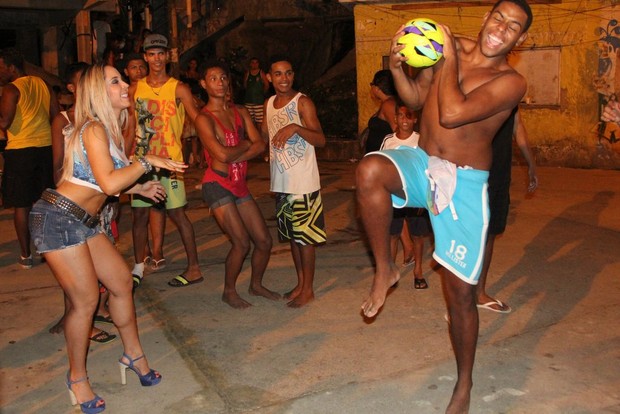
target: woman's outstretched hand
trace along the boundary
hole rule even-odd
[[[172,171],[180,172],[184,172],[188,167],[188,165],[181,162],[173,161],[173,160],[149,154],[144,157],[152,166],[158,170],[160,169],[164,169]]]

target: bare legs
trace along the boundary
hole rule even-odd
[[[414,270],[414,278],[418,279],[422,279],[422,262],[424,247],[424,243],[425,237],[421,236],[413,236],[413,256],[415,261]]]
[[[494,243],[496,235],[488,233],[486,241],[483,264],[478,284],[476,286],[476,304],[490,304],[488,306],[497,311],[507,313],[511,310],[510,306],[505,303],[503,303],[488,295],[486,291],[486,282],[494,250]]]
[[[165,232],[166,217],[164,209],[150,208],[148,221],[152,240],[152,246],[150,250],[151,259],[156,262],[161,260],[164,258],[163,251],[164,236]],[[148,247],[148,239],[146,244]]]
[[[315,251],[316,249],[314,245],[303,245],[299,244],[293,240],[290,241],[292,255],[295,266],[298,279],[296,287],[291,291],[284,295],[284,298],[288,300],[287,306],[295,308],[301,307],[314,299],[313,282],[315,271]]]
[[[71,304],[66,314],[64,328],[70,367],[70,379],[75,380],[86,376],[86,360],[93,317],[99,298],[98,278],[110,291],[110,312],[122,338],[125,352],[134,358],[143,354],[142,348],[139,342],[132,293],[132,280],[125,262],[116,249],[102,233],[89,239],[86,244],[58,250],[45,254],[47,262]],[[73,384],[72,388],[79,402],[89,401],[95,397],[88,381]],[[148,361],[140,359],[136,364],[141,372],[148,372]],[[98,252],[92,256],[91,251]]]
[[[229,203],[217,207],[213,211],[215,218],[225,234],[229,236],[231,243],[231,248],[226,258],[224,291],[222,297],[224,302],[237,309],[244,309],[252,305],[243,299],[236,290],[236,282],[240,273],[245,259],[250,249],[250,240],[254,243],[254,250],[252,254],[252,275],[249,290],[249,294],[266,297],[273,300],[278,299],[280,295],[265,288],[262,283],[264,273],[270,258],[272,241],[263,217],[254,200],[250,200],[241,204]]]
[[[202,276],[198,261],[198,257],[193,226],[186,214],[184,207],[166,210],[168,215],[176,226],[179,232],[182,242],[184,246],[188,262],[186,270],[181,274],[185,279],[190,282],[201,278]]]
[[[65,293],[64,296],[64,300],[65,310],[62,317],[49,329],[49,333],[57,334],[62,333],[64,330],[65,319],[72,305],[72,303],[69,299]],[[105,304],[107,302],[109,294],[106,289],[106,294],[101,294],[99,300],[99,304],[97,314],[104,316],[109,316],[109,313]],[[90,332],[89,337],[92,337],[105,331],[98,328],[92,323]]]
[[[28,227],[29,219],[29,214],[31,210],[31,207],[15,207],[14,210],[14,225],[19,245],[20,245],[20,252],[21,256],[25,258],[29,257],[31,253],[30,244],[30,232]]]
[[[149,207],[134,207],[132,210],[132,215],[133,219],[132,224],[132,234],[134,250],[134,255],[135,263],[138,264],[143,263],[145,259],[145,254],[148,238]]]
[[[391,258],[390,247],[389,225],[392,217],[391,194],[403,195],[401,181],[396,169],[390,160],[380,155],[370,155],[361,160],[356,173],[357,196],[361,217],[376,261],[376,269],[370,294],[361,306],[365,317],[374,317],[383,305],[389,288],[399,279],[399,273]],[[475,299],[475,287],[464,282],[444,269],[442,275],[444,293],[451,322],[449,330],[457,362],[458,379],[446,413],[467,413],[469,408],[473,366],[478,334],[478,317]]]
[[[400,276],[397,268],[392,259],[390,245],[389,225],[392,219],[392,211],[391,194],[399,192],[402,194],[402,185],[397,171],[392,162],[383,156],[373,155],[362,158],[356,172],[357,199],[361,216],[376,263],[376,270],[371,291],[368,298],[362,303],[362,311],[367,318],[375,316],[384,303],[389,288],[399,280]]]
[[[442,269],[442,284],[450,321],[449,331],[457,363],[457,372],[458,378],[449,404],[445,413],[468,413],[470,400],[470,392],[473,384],[472,375],[478,336],[479,326],[478,314],[475,299],[475,286],[466,283],[445,269]]]
[[[400,240],[403,247],[403,264],[409,264],[415,256],[414,251],[414,245],[412,241],[413,237],[410,234],[409,229],[407,223],[407,219],[405,219],[403,227],[400,236]],[[397,249],[394,254],[396,256]]]

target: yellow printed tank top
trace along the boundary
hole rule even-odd
[[[161,87],[153,88],[146,83],[146,77],[138,82],[134,96],[137,125],[136,136],[136,147],[135,154],[139,156],[151,154],[177,161],[183,161],[181,140],[185,115],[184,105],[176,100],[176,88],[179,81],[171,77]]]

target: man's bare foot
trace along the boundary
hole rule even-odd
[[[64,314],[59,321],[49,329],[49,332],[53,334],[58,334],[63,332],[64,328]]]
[[[314,300],[314,294],[312,291],[308,293],[302,292],[301,292],[293,299],[288,302],[286,306],[293,308],[299,308],[304,306],[308,303]]]
[[[222,301],[226,303],[230,306],[236,309],[245,309],[252,306],[249,302],[246,301],[242,298],[235,292],[225,293],[222,296]]]
[[[278,293],[270,290],[261,285],[256,288],[251,287],[248,289],[248,293],[253,296],[261,296],[271,300],[277,300],[281,299],[282,296]]]
[[[389,273],[382,274],[376,273],[373,280],[373,284],[369,296],[362,304],[361,308],[365,316],[369,318],[375,316],[383,305],[388,291],[400,278],[400,274],[397,268],[392,265]]]
[[[470,396],[470,391],[467,390],[463,391],[456,391],[456,386],[454,391],[449,404],[445,412],[447,414],[469,414]]]
[[[283,299],[288,300],[294,300],[301,292],[301,287],[297,286],[294,289],[288,292],[283,295]]]

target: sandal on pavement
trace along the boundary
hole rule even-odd
[[[100,315],[96,315],[94,318],[94,322],[99,323],[114,324],[114,323],[110,315],[106,316]]]
[[[141,284],[142,280],[142,276],[136,275],[137,274],[132,274],[133,286],[133,291],[135,291]]]
[[[143,358],[144,358],[144,354],[134,359],[133,359],[125,353],[123,353],[123,357],[119,361],[120,370],[121,376],[121,384],[126,386],[126,370],[129,369],[135,373],[138,377],[142,386],[150,386],[157,385],[161,381],[162,377],[160,373],[152,369],[149,370],[149,372],[143,375],[139,369],[134,365],[135,362]],[[129,362],[123,362],[123,359],[127,359]]]
[[[426,289],[429,287],[426,280],[423,278],[414,278],[414,288],[417,289]]]
[[[510,313],[512,310],[510,306],[501,302],[501,301],[496,299],[489,302],[482,304],[477,304],[477,308],[485,309],[491,311],[499,313]]]
[[[197,279],[193,280],[187,280],[184,275],[179,275],[174,278],[168,282],[168,285],[172,287],[183,287],[199,283],[203,281],[204,281],[204,277],[201,277]]]
[[[158,260],[155,259],[151,259],[150,263],[150,267],[153,272],[156,272],[162,270],[166,267],[166,260],[167,259],[163,258]]]
[[[106,409],[105,402],[102,398],[95,394],[95,396],[92,400],[80,403],[79,403],[82,413],[89,414],[98,414]],[[68,388],[72,406],[78,405],[78,401],[76,396],[71,387],[76,384],[81,382],[88,381],[88,377],[83,377],[77,380],[70,380],[70,372],[67,372],[67,379],[66,383]]]
[[[116,339],[116,335],[112,334],[110,334],[107,332],[102,330],[102,331],[90,337],[91,341],[104,344],[104,343],[108,343],[113,341]]]

